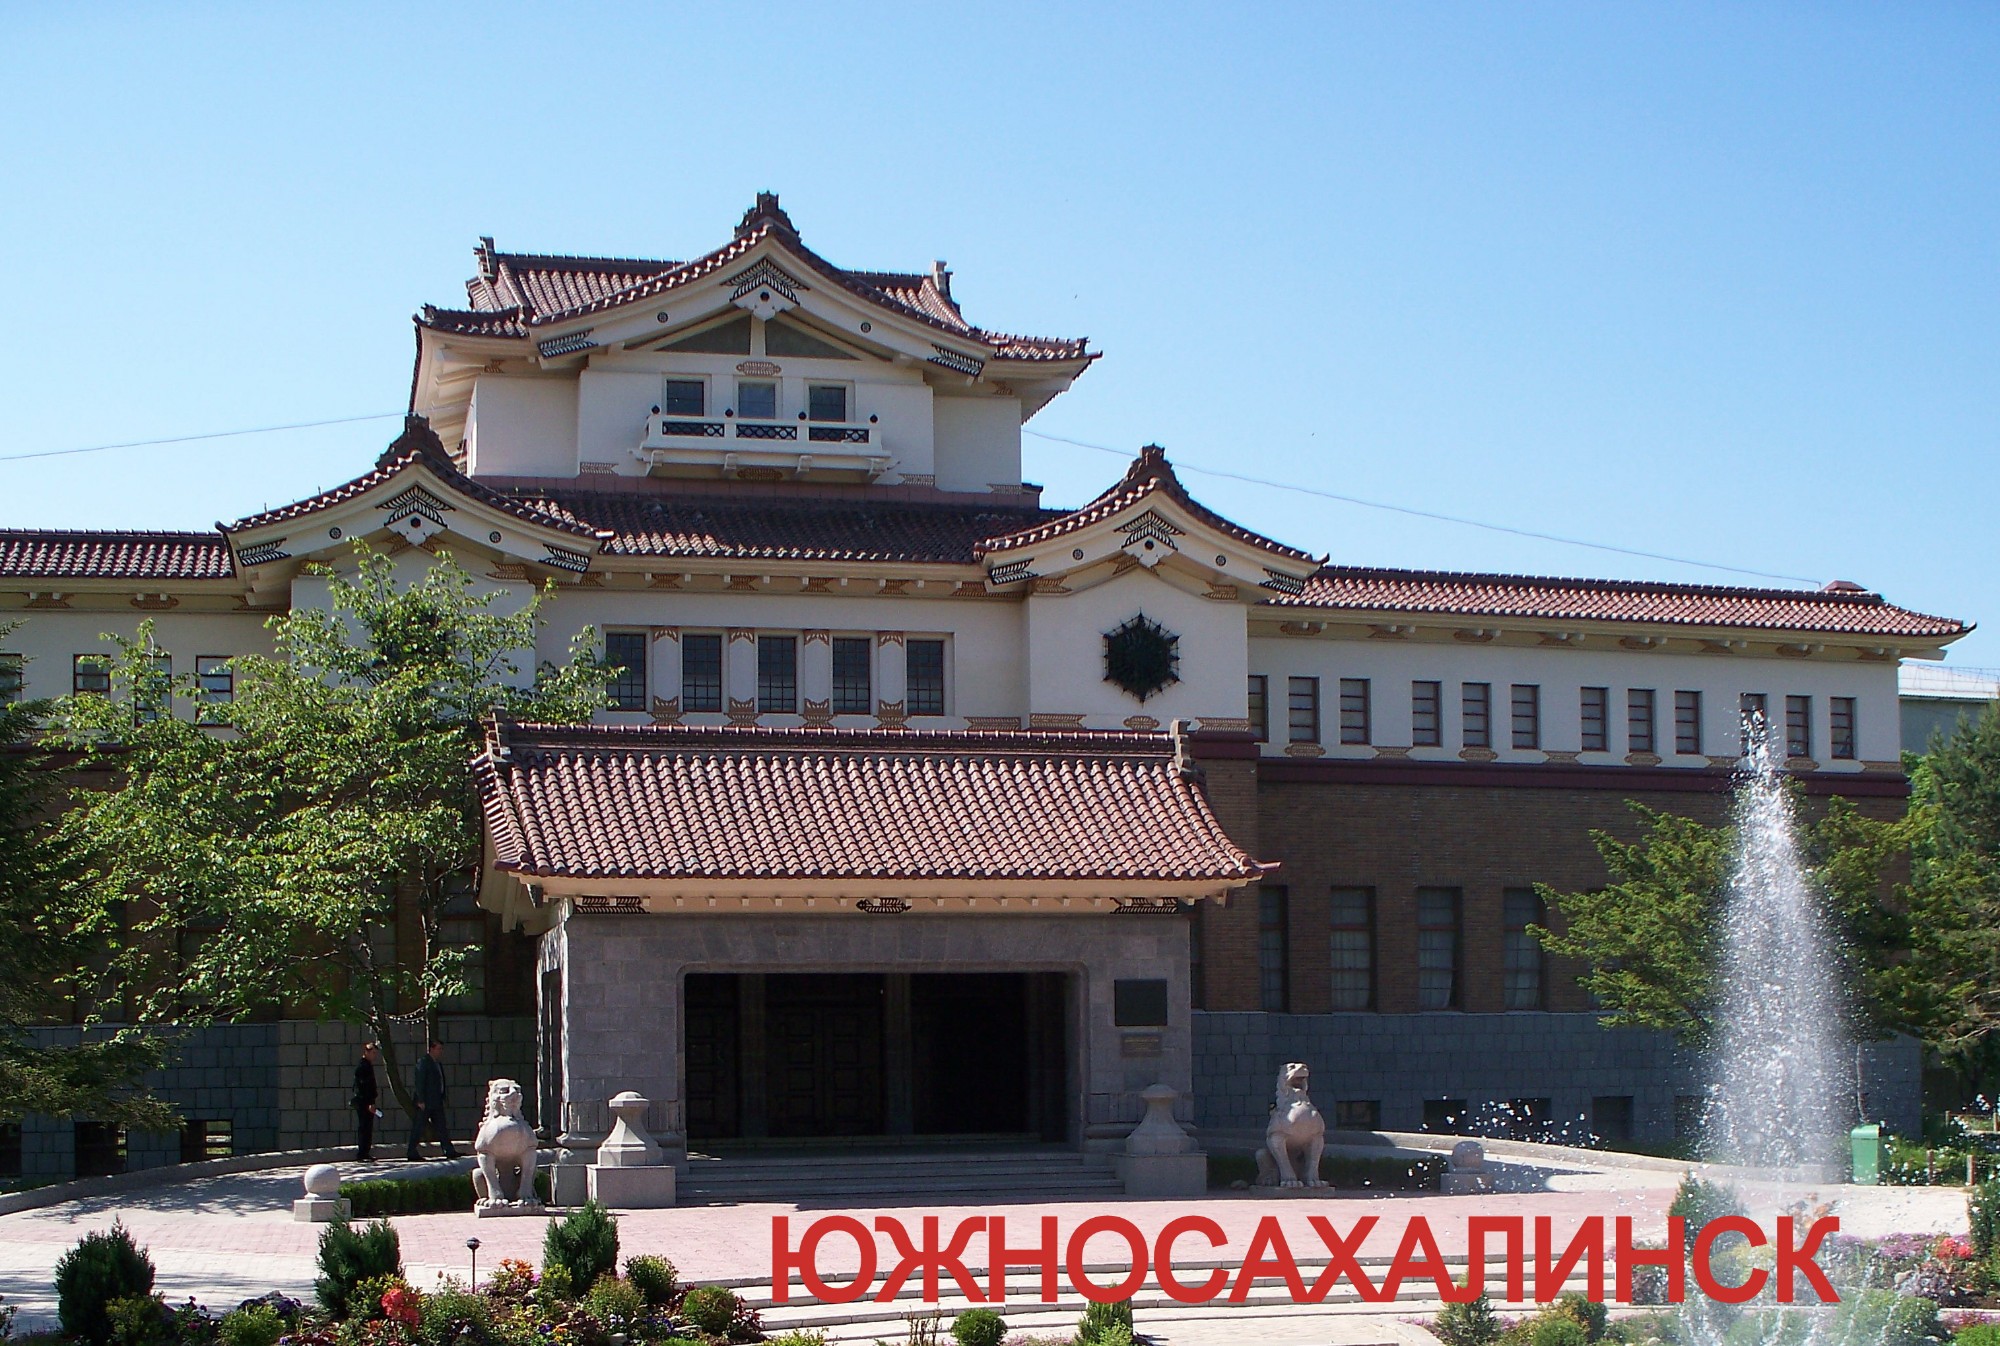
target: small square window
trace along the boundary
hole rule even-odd
[[[739,418],[754,420],[771,420],[777,417],[777,384],[764,381],[742,381],[737,384],[737,402],[736,411]]]
[[[203,702],[211,704],[229,703],[233,698],[233,670],[228,656],[214,655],[197,655],[196,668],[200,697]]]
[[[1114,1025],[1121,1027],[1142,1027],[1165,1026],[1168,1022],[1168,982],[1163,979],[1122,979],[1114,981]]]
[[[127,1160],[127,1141],[125,1127],[100,1121],[75,1121],[74,1126],[74,1163],[78,1178],[114,1175],[125,1172]]]
[[[234,1154],[233,1122],[228,1119],[211,1119],[207,1120],[188,1120],[183,1123],[181,1138],[181,1163],[188,1163],[231,1158]]]
[[[607,693],[614,708],[625,711],[642,711],[647,709],[647,632],[613,632],[605,635],[605,661],[616,670],[607,686]]]
[[[702,417],[706,412],[705,383],[701,380],[667,379],[663,385],[661,409],[665,415],[673,417]]]
[[[835,637],[832,641],[833,682],[831,710],[837,714],[870,714],[875,710],[871,677],[873,641],[869,636],[857,637]]]
[[[848,420],[848,390],[845,384],[815,384],[808,387],[808,419],[819,422],[844,422]]]
[[[106,656],[98,654],[81,654],[73,657],[73,692],[78,695],[108,695],[110,691],[110,662]]]
[[[685,712],[719,712],[723,710],[723,637],[717,633],[684,633],[681,640],[681,709]]]
[[[1594,1096],[1591,1105],[1591,1130],[1600,1140],[1613,1141],[1631,1140],[1634,1135],[1633,1095],[1617,1096]]]
[[[1423,1100],[1421,1131],[1430,1132],[1455,1133],[1471,1120],[1469,1105],[1465,1099],[1440,1098]]]
[[[1334,1128],[1338,1130],[1355,1131],[1373,1131],[1381,1129],[1381,1104],[1379,1100],[1337,1100],[1334,1105]]]

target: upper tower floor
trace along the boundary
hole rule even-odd
[[[942,260],[923,273],[859,271],[838,267],[807,248],[775,194],[761,193],[725,246],[686,262],[509,253],[481,238],[465,309],[424,308],[417,314],[418,352],[410,410],[426,417],[469,477],[486,479],[644,477],[896,485],[960,493],[1013,495],[1021,491],[1021,424],[1071,384],[1095,358],[1084,339],[1014,336],[975,326],[962,315]]]

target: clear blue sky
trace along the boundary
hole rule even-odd
[[[850,267],[918,269],[946,257],[973,321],[1004,329],[1092,337],[1106,357],[1031,427],[1125,449],[1157,439],[1178,459],[1394,503],[1784,575],[1858,580],[1911,607],[1986,622],[1951,661],[2000,666],[2000,578],[1990,522],[2000,471],[2000,8],[1990,4],[1169,6],[487,5],[0,5],[1,455],[398,410],[406,403],[417,304],[461,302],[476,235],[520,249],[681,257],[718,245],[758,188],[778,190],[809,245]],[[394,431],[387,422],[0,465],[0,525],[205,527],[355,476]],[[1345,562],[1759,583],[1720,572],[1515,538],[1189,474],[1197,493],[1242,522]],[[1054,503],[1082,502],[1121,470],[1114,457],[1029,438],[1026,465]]]

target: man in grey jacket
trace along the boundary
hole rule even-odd
[[[422,1159],[419,1148],[423,1142],[426,1128],[432,1130],[441,1144],[445,1159],[454,1159],[459,1156],[450,1138],[445,1116],[445,1079],[442,1067],[443,1043],[433,1040],[429,1045],[427,1053],[418,1060],[415,1076],[414,1100],[417,1112],[406,1155],[409,1160]]]

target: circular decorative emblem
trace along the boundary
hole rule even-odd
[[[1226,567],[1227,561],[1227,557],[1222,554],[1217,554],[1215,558],[1215,563],[1218,568]]]
[[[1105,680],[1113,683],[1142,703],[1178,680],[1178,636],[1140,613],[1105,635]]]
[[[1072,552],[1073,559],[1079,561],[1083,559],[1084,555],[1083,549],[1079,548],[1074,548]]]
[[[659,311],[656,315],[656,321],[663,324],[669,321],[669,311]]]
[[[496,544],[501,543],[502,535],[498,530],[489,532],[489,542]]]
[[[868,321],[863,321],[860,325],[860,331],[864,333],[868,333],[872,332],[872,323]]]
[[[328,534],[330,539],[337,540],[342,537],[342,530],[338,527],[331,527]]]

